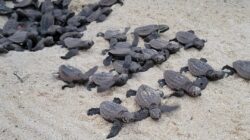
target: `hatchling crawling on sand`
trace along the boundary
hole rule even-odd
[[[206,59],[204,58],[198,59],[194,58],[190,58],[188,61],[188,66],[181,68],[180,73],[190,71],[190,73],[194,76],[198,77],[197,81],[193,82],[197,84],[198,84],[199,82],[200,86],[198,85],[201,89],[205,89],[208,83],[208,80],[213,81],[215,81],[223,78],[224,76],[224,72],[222,71],[217,71],[213,69],[211,65],[208,64]]]
[[[233,67],[232,67],[228,65],[225,66],[221,69],[228,75],[232,75],[236,73],[241,77],[244,79],[249,80],[250,80],[250,61],[244,60],[238,60],[234,62],[233,63]]]
[[[96,66],[92,68],[85,73],[83,73],[78,69],[72,66],[66,65],[62,65],[59,67],[58,78],[68,84],[65,84],[67,85],[62,86],[62,90],[63,89],[67,88],[65,87],[72,88],[74,87],[76,83],[79,84],[84,84],[88,82],[90,76],[94,74],[97,71],[98,67]]]
[[[162,87],[165,85],[166,85],[171,89],[175,91],[174,93],[170,95],[170,97],[172,96],[181,97],[185,95],[185,93],[190,96],[193,97],[201,96],[201,91],[200,87],[197,86],[190,80],[185,76],[183,75],[181,75],[181,73],[170,70],[166,70],[164,73],[164,79],[160,79],[158,82],[161,88]]]
[[[141,85],[137,91],[134,90],[130,90],[128,91],[126,96],[128,97],[132,96],[136,96],[135,99],[136,103],[143,109],[147,109],[149,110],[149,114],[151,118],[156,120],[160,119],[161,115],[161,113],[166,112],[170,112],[180,107],[178,106],[172,106],[162,105],[161,102],[161,97],[165,96],[164,95],[162,91],[154,89],[146,85]]]
[[[188,31],[180,31],[176,33],[176,37],[173,39],[169,41],[174,41],[178,42],[183,45],[184,45],[184,49],[188,49],[192,47],[193,47],[199,50],[203,49],[204,46],[206,41],[203,39],[201,39],[196,36],[194,31],[192,30]]]
[[[109,89],[113,86],[121,86],[125,85],[128,79],[129,79],[128,74],[114,74],[110,72],[99,72],[101,73],[96,73],[90,77],[90,79],[87,85],[87,88],[89,91],[93,88],[97,86],[97,92],[103,92]]]
[[[97,35],[97,37],[102,37],[106,40],[109,41],[110,45],[110,47],[112,47],[117,43],[121,41],[126,41],[127,39],[127,35],[126,35],[130,28],[131,27],[126,27],[124,31],[124,32],[119,31],[121,30],[108,30],[105,32],[104,33],[100,32]]]
[[[108,139],[109,138],[115,137],[120,131],[125,123],[140,121],[148,117],[148,110],[144,109],[143,111],[143,109],[136,112],[129,112],[127,108],[119,104],[121,103],[120,100],[114,99],[112,103],[112,101],[104,101],[101,103],[99,108],[92,108],[88,110],[87,115],[89,115],[89,116],[98,114],[102,117],[107,121],[111,123],[113,123],[113,125],[110,131],[110,132],[106,138]]]
[[[143,38],[145,42],[148,42],[153,39],[159,38],[160,36],[159,34],[164,32],[170,29],[169,28],[167,25],[161,25],[151,24],[153,25],[148,25],[136,28],[134,31],[134,37],[137,39],[134,39],[134,43],[132,44],[138,44],[139,41],[139,37]]]

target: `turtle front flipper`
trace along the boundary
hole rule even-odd
[[[223,66],[222,70],[228,75],[226,77],[230,76],[238,72],[232,67],[228,65],[224,66]]]
[[[75,86],[76,85],[72,82],[67,84],[63,86],[62,85],[62,90],[64,90],[66,88],[74,88]]]
[[[71,49],[64,55],[66,56],[61,56],[61,58],[66,60],[71,58],[77,55],[78,55],[79,51],[78,49]]]
[[[159,79],[158,82],[159,86],[162,87],[166,85],[165,79]]]
[[[122,0],[117,0],[117,4],[118,2],[122,7],[124,5],[124,1]]]
[[[144,39],[145,42],[150,42],[151,40],[159,38],[160,36],[158,32],[154,32],[152,33],[146,37]]]
[[[114,137],[119,133],[122,128],[123,125],[121,121],[117,120],[114,120],[113,125],[110,131],[110,132],[106,138],[108,139]]]
[[[191,43],[185,44],[184,48],[185,50],[188,49],[192,48],[194,44],[192,41]]]
[[[115,38],[111,38],[109,42],[110,44],[110,48],[113,48],[118,42],[117,38],[113,37]]]
[[[87,84],[87,86],[86,86],[88,91],[91,91],[91,89],[96,87],[96,85],[93,81],[89,81]]]
[[[149,110],[145,108],[142,108],[138,111],[133,113],[134,115],[134,121],[140,121],[146,119],[148,116],[149,118]]]
[[[100,114],[100,108],[92,108],[87,111],[87,115],[90,116],[98,114]]]
[[[162,105],[160,108],[161,112],[163,113],[167,112],[171,112],[178,109],[180,106],[178,105],[170,106],[166,105]]]
[[[185,72],[185,73],[189,71],[189,70],[188,66],[184,66],[186,67],[182,67],[180,70],[181,75],[183,72]]]
[[[135,33],[132,33],[134,36],[132,44],[132,47],[137,47],[139,42],[139,35],[138,34],[134,32]]]
[[[112,60],[112,56],[107,56],[109,57],[106,57],[103,61],[104,66],[109,66],[111,64]]]
[[[185,93],[183,90],[179,90],[177,91],[176,91],[168,96],[170,97],[174,96],[177,97],[182,97],[186,94]]]
[[[126,97],[128,98],[132,96],[136,96],[137,91],[130,89],[126,92]]]
[[[194,85],[198,87],[202,90],[204,90],[207,86],[209,81],[208,80],[206,77],[198,77],[193,83]]]

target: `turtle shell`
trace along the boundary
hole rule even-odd
[[[15,43],[23,43],[27,40],[28,36],[28,32],[24,31],[16,31],[13,35],[8,38],[9,40]]]
[[[118,49],[123,48],[129,48],[130,49],[131,48],[131,44],[127,42],[118,42],[118,44],[117,42],[115,46],[112,47],[116,48],[120,48]]]
[[[181,31],[176,33],[176,38],[178,41],[179,42],[183,44],[188,44],[192,42],[193,40],[197,38],[197,37],[194,33],[185,31]]]
[[[64,81],[66,82],[70,82],[77,81],[81,80],[83,76],[83,73],[78,69],[72,66],[66,65],[61,65],[59,68],[59,78]]]
[[[74,48],[83,49],[88,49],[92,47],[94,43],[93,41],[84,41],[79,38],[75,38],[69,37],[65,39],[64,38],[64,43],[67,48],[70,49],[76,49]]]
[[[112,73],[100,72],[102,73],[97,73],[92,76],[92,78],[93,82],[97,85],[108,85],[106,84],[110,85],[113,85],[115,82],[115,77]]]
[[[104,6],[107,7],[105,6],[109,7],[115,4],[116,2],[117,4],[117,0],[101,0],[99,3],[100,6]]]
[[[106,120],[110,121],[114,121],[116,119],[122,119],[122,115],[124,112],[128,112],[127,108],[126,108],[123,106],[119,104],[115,103],[111,101],[105,101],[101,103],[100,106],[100,115]]]
[[[138,90],[136,95],[135,100],[138,105],[143,108],[150,108],[151,105],[156,105],[160,106],[161,102],[161,98],[158,90],[156,90],[146,85],[141,85]]]
[[[149,25],[136,28],[134,32],[141,36],[147,36],[153,32],[158,30],[159,29],[158,25],[152,24],[154,25]]]
[[[169,43],[168,41],[158,38],[159,39],[152,39],[149,43],[151,48],[155,49],[156,50],[168,49],[167,48],[167,47]]]
[[[104,33],[104,37],[107,41],[108,40],[122,33],[120,33],[120,30],[119,30],[108,30]]]
[[[190,72],[193,76],[204,76],[206,75],[208,71],[213,70],[213,68],[208,64],[207,63],[200,60],[198,59],[192,58],[188,60],[188,68]]]
[[[131,50],[130,48],[124,48],[126,47],[122,48],[124,47],[120,48],[115,48],[110,50],[109,53],[110,54],[114,56],[118,56],[122,57],[130,54]]]
[[[250,61],[240,60],[233,62],[233,68],[237,71],[238,75],[245,79],[250,80]]]
[[[191,83],[192,83],[186,76],[182,75],[178,72],[177,72],[170,70],[166,70],[164,73],[164,78],[166,83],[168,87],[174,90],[178,90],[185,89],[185,86]]]
[[[142,54],[143,54],[145,59],[147,60],[152,58],[154,56],[158,54],[159,54],[156,50],[152,49],[142,49]]]

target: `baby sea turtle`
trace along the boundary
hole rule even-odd
[[[138,72],[140,72],[142,68],[141,65],[136,62],[135,62],[131,60],[124,60],[126,61],[120,60],[115,60],[112,64],[112,65],[114,69],[110,71],[116,70],[115,71],[120,74],[124,73],[129,74],[130,74]],[[127,61],[129,62],[126,62]]]
[[[189,95],[190,96],[194,97],[201,96],[201,89],[197,86],[194,85],[191,80],[189,80],[186,76],[182,75],[178,72],[177,72],[170,70],[166,70],[164,73],[164,79],[160,79],[158,82],[161,88],[162,87],[165,85],[166,85],[173,90],[175,90],[175,92],[174,93],[170,95],[170,97],[172,96],[181,97],[185,95],[185,93]]]
[[[148,117],[148,110],[140,110],[136,112],[129,112],[127,108],[121,105],[120,106],[120,102],[116,102],[115,98],[112,103],[112,101],[104,101],[101,103],[99,108],[92,108],[88,110],[87,115],[91,116],[94,115],[98,114],[107,121],[111,123],[113,123],[113,125],[110,131],[110,132],[106,138],[108,139],[109,138],[115,137],[120,131],[125,123],[128,123],[142,120]]]
[[[90,76],[94,74],[97,71],[98,67],[96,66],[92,68],[85,73],[83,73],[78,69],[72,66],[66,65],[61,65],[59,68],[58,76],[59,74],[58,78],[68,84],[65,84],[67,85],[62,86],[62,90],[63,89],[67,88],[65,87],[72,88],[74,87],[76,83],[81,84],[86,84],[84,83],[88,82]]]
[[[232,74],[236,73],[241,77],[247,80],[250,80],[250,61],[244,60],[238,60],[234,62],[233,63],[233,67],[232,67],[228,65],[225,66],[221,69],[224,71],[229,75],[234,75]]]
[[[201,50],[204,46],[206,41],[203,39],[201,39],[196,36],[194,31],[192,30],[188,31],[180,31],[176,33],[176,37],[170,41],[175,41],[180,43],[180,44],[184,45],[184,49],[188,49],[192,47],[197,48],[195,49]]]
[[[122,6],[124,2],[122,1],[124,0],[100,0],[99,5],[102,7],[110,7],[115,4],[118,3]]]
[[[135,38],[139,38],[140,37],[144,39],[144,41],[148,42],[152,40],[153,39],[159,38],[159,33],[162,33],[170,29],[169,28],[167,25],[161,25],[151,24],[153,25],[148,25],[136,28],[134,31],[134,43],[133,43],[136,47],[137,45],[139,40]]]
[[[162,105],[161,102],[161,98],[164,95],[162,91],[154,89],[146,85],[141,85],[138,89],[137,91],[133,90],[129,90],[127,93],[127,97],[131,96],[136,96],[135,99],[136,103],[142,108],[144,109],[148,109],[149,111],[150,117],[155,120],[156,120],[160,119],[161,115],[161,113],[166,112],[170,112],[180,107],[178,106],[172,106]]]
[[[96,73],[93,75],[91,77],[87,85],[87,88],[90,92],[91,90],[91,89],[97,86],[97,92],[103,92],[109,89],[113,86],[115,85],[118,86],[122,86],[126,83],[128,79],[128,75],[126,74],[115,75],[111,73],[103,72],[99,72],[101,73]]]
[[[110,45],[110,46],[114,46],[115,45],[119,42],[121,41],[125,41],[127,40],[127,36],[126,35],[130,28],[131,27],[126,27],[124,30],[124,32],[122,32],[119,30],[108,30],[105,32],[104,33],[100,32],[97,35],[97,37],[102,37],[106,40],[109,41]]]
[[[160,38],[156,38],[158,39],[152,39],[150,42],[146,43],[145,42],[145,47],[147,48],[151,48],[157,50],[157,51],[168,50],[171,54],[175,53],[180,50],[180,46],[174,43],[170,42],[167,41]]]
[[[200,86],[198,86],[202,89],[205,89],[208,83],[208,80],[215,81],[223,78],[224,76],[224,72],[222,71],[217,71],[215,70],[208,64],[206,59],[204,58],[198,59],[194,58],[190,58],[188,61],[188,66],[181,68],[180,73],[190,71],[190,73],[194,76],[198,77],[199,81],[201,81]]]

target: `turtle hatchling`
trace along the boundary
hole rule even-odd
[[[87,89],[90,91],[93,88],[97,86],[97,92],[103,92],[109,89],[113,86],[115,85],[118,86],[123,86],[127,81],[129,77],[128,78],[128,74],[120,74],[120,75],[118,74],[114,75],[114,74],[110,72],[111,73],[103,72],[99,72],[101,73],[96,73],[90,77],[90,79],[87,85]]]
[[[67,88],[65,87],[72,88],[74,87],[76,83],[80,84],[84,84],[88,82],[90,76],[94,74],[97,71],[98,67],[96,66],[92,68],[85,73],[83,73],[78,69],[72,66],[66,65],[62,65],[59,67],[58,78],[68,84],[65,84],[67,85],[62,86],[62,90],[63,89]]]
[[[224,72],[222,71],[217,71],[212,68],[212,66],[210,66],[205,58],[198,59],[194,58],[190,58],[188,61],[188,66],[181,68],[180,73],[190,71],[190,72],[193,76],[198,77],[197,81],[195,83],[198,81],[202,81],[199,84],[201,85],[199,86],[201,89],[205,89],[208,83],[208,80],[215,81],[223,78],[224,76]]]
[[[201,96],[201,91],[200,87],[197,86],[190,80],[185,76],[178,72],[177,72],[170,70],[166,70],[164,73],[164,79],[160,79],[158,82],[161,88],[162,87],[165,85],[166,85],[171,89],[175,91],[174,93],[170,95],[170,97],[172,96],[181,97],[185,95],[185,93],[190,96],[193,97]]]
[[[233,67],[232,67],[228,65],[227,65],[222,68],[223,72],[224,70],[226,74],[231,75],[232,75],[236,73],[241,77],[244,79],[249,80],[250,80],[250,61],[246,60],[238,60],[234,62],[233,63]]]
[[[184,45],[184,49],[188,49],[192,47],[193,47],[199,50],[203,49],[204,46],[206,41],[203,39],[201,39],[196,36],[194,31],[192,30],[188,31],[180,31],[176,33],[176,37],[170,41],[175,41],[180,43],[180,44]]]
[[[131,90],[128,91],[130,92],[127,92],[127,97],[131,96],[131,95],[132,94],[136,96],[135,99],[136,103],[142,108],[148,109],[149,110],[149,114],[152,119],[156,120],[160,119],[161,115],[161,113],[166,112],[170,112],[175,110],[180,107],[178,105],[174,106],[170,106],[164,105],[161,104],[161,98],[164,95],[162,91],[154,89],[146,85],[141,85],[138,89],[137,91]]]
[[[121,102],[116,102],[115,98],[112,103],[112,101],[104,101],[101,103],[99,108],[92,108],[88,110],[87,115],[91,116],[94,115],[98,114],[107,121],[111,123],[113,123],[113,125],[110,131],[110,132],[106,138],[108,139],[109,138],[115,137],[120,131],[125,123],[128,123],[142,120],[143,119],[147,118],[148,114],[148,110],[140,110],[136,112],[129,112],[127,108],[119,104]]]

